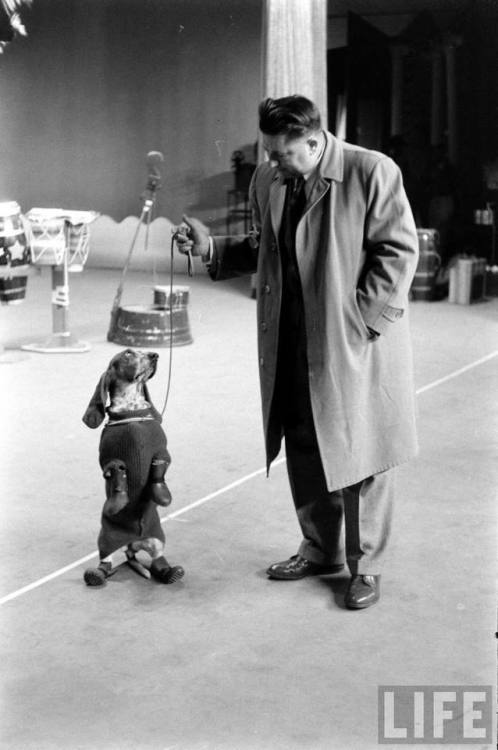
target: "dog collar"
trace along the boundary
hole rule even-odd
[[[110,426],[126,424],[126,423],[135,422],[154,421],[154,417],[150,415],[143,417],[132,417],[115,420],[109,420],[106,424],[106,426]]]

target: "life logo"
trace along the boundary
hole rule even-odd
[[[478,744],[485,747],[492,742],[492,686],[471,686],[467,685],[437,686],[383,686],[378,687],[378,744]]]

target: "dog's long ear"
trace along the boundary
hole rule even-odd
[[[83,422],[90,428],[94,429],[100,426],[105,416],[105,408],[109,390],[110,376],[108,369],[101,377],[95,389],[94,393],[82,418]]]

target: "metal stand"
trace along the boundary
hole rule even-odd
[[[44,353],[82,353],[90,350],[90,345],[86,342],[78,341],[69,331],[68,317],[69,299],[68,266],[68,251],[66,247],[62,265],[52,266],[52,333],[45,341],[23,345],[22,350]]]
[[[120,310],[120,304],[124,286],[124,282],[142,223],[146,221],[148,231],[153,203],[153,200],[146,200],[143,206],[142,210],[128,253],[122,272],[120,282],[118,286],[111,311],[111,315],[109,328],[106,339],[110,342],[114,342],[117,326],[117,322]]]
[[[152,212],[155,202],[157,190],[161,188],[161,180],[159,172],[155,167],[149,175],[146,189],[143,195],[143,204],[141,213],[128,253],[122,272],[120,282],[118,286],[111,311],[110,323],[107,338],[108,342],[118,343],[116,339],[117,325],[120,312],[120,304],[124,286],[125,279],[138,236],[140,228],[143,223],[146,225],[146,233],[145,244],[147,249],[148,235]]]

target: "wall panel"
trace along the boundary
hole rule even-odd
[[[260,97],[261,0],[35,0],[25,20],[29,36],[12,43],[0,60],[0,200],[18,200],[25,211],[32,206],[59,206],[97,210],[119,221],[129,215],[138,215],[146,175],[145,156],[152,149],[164,153],[163,187],[158,196],[157,214],[178,223],[185,208],[215,225],[224,221],[226,189],[234,184],[229,162],[232,151],[257,140],[257,107]]]

